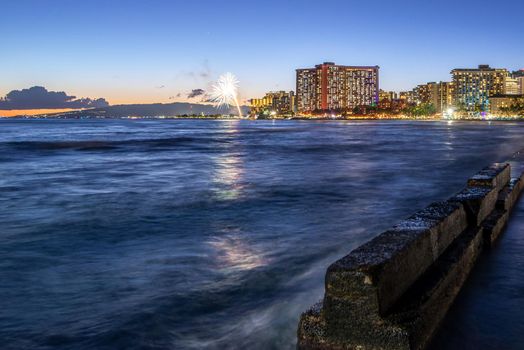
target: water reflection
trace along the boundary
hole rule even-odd
[[[230,122],[225,122],[224,125],[223,131],[228,134],[229,147],[227,147],[224,151],[213,158],[214,168],[213,178],[214,190],[215,194],[219,200],[233,200],[237,199],[241,196],[243,187],[244,187],[242,182],[244,173],[242,153],[238,152],[239,146],[235,144],[236,140],[235,135],[240,133],[239,126],[239,121],[234,121]]]
[[[216,237],[207,243],[214,248],[219,269],[234,270],[251,270],[268,264],[268,259],[265,258],[263,253],[258,251],[252,246],[246,243],[244,236],[245,234],[241,232],[237,232],[223,237]]]
[[[329,264],[394,223],[432,201],[444,199],[463,186],[465,179],[488,163],[505,159],[524,146],[524,124],[493,123],[488,129],[486,123],[390,122],[321,123],[312,121],[200,121],[46,120],[38,121],[0,120],[0,163],[0,191],[2,234],[0,238],[0,293],[3,303],[0,313],[0,337],[3,349],[147,349],[294,349],[299,314],[323,296],[325,271]],[[501,276],[515,287],[522,289],[508,273],[522,277],[522,269],[513,269],[522,262],[515,258],[523,248],[512,241],[514,249],[490,276]],[[80,149],[78,144],[103,142],[111,147],[100,149]],[[502,305],[495,298],[515,299],[510,292],[489,300],[489,304]],[[72,143],[71,148],[56,148],[57,141]],[[504,326],[518,323],[509,317]],[[520,301],[512,307],[522,309]]]

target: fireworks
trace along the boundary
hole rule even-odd
[[[239,104],[237,95],[239,82],[233,74],[228,72],[220,76],[218,80],[212,87],[211,99],[218,107],[222,107],[232,105],[237,107],[238,113],[241,118],[242,116],[241,109]]]

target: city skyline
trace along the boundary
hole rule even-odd
[[[400,112],[408,112],[407,107],[420,105],[425,114],[444,113],[448,114],[452,111],[466,111],[462,108],[469,104],[471,113],[482,105],[482,111],[488,112],[493,110],[506,115],[511,112],[506,108],[521,104],[524,90],[524,69],[512,72],[505,68],[495,68],[487,65],[465,68],[454,68],[450,73],[449,81],[428,82],[403,91],[383,90],[379,84],[379,66],[354,66],[338,65],[332,62],[325,62],[312,68],[296,68],[296,90],[281,90],[267,91],[262,98],[256,97],[237,102],[236,93],[230,97],[235,99],[235,103],[217,103],[216,86],[228,73],[220,77],[209,90],[198,89],[190,91],[190,95],[198,96],[202,101],[182,101],[167,103],[136,103],[110,104],[105,98],[79,98],[60,91],[48,91],[45,87],[38,86],[9,92],[4,99],[0,97],[0,117],[24,115],[49,115],[53,114],[66,115],[72,111],[94,111],[83,115],[97,116],[97,110],[104,114],[116,112],[120,116],[126,111],[131,112],[142,105],[157,116],[168,115],[204,114],[209,115],[230,114],[233,108],[242,116],[241,109],[250,109],[250,116],[273,116],[312,115],[329,114],[333,116],[339,113],[376,114],[375,108],[383,113],[394,115]],[[488,72],[495,72],[496,80],[479,81],[472,79],[461,88],[457,87],[456,72],[478,72],[480,79]],[[460,91],[465,91],[471,100],[464,105]],[[488,107],[490,98],[496,98],[494,109]],[[52,109],[49,105],[57,104],[61,106]],[[304,105],[303,98],[310,100]],[[116,109],[105,110],[106,107]]]
[[[377,65],[381,67],[380,89],[402,91],[429,81],[448,81],[451,69],[473,67],[483,64],[515,70],[524,68],[524,48],[517,43],[522,33],[518,14],[524,5],[516,1],[504,1],[497,6],[506,11],[491,11],[489,3],[467,1],[459,3],[444,1],[437,6],[410,1],[392,4],[384,1],[375,2],[372,7],[356,2],[329,1],[325,3],[323,15],[319,17],[314,7],[295,2],[283,3],[274,1],[246,4],[234,1],[217,6],[211,2],[190,4],[159,1],[151,5],[133,1],[105,3],[96,1],[76,6],[74,10],[63,1],[56,1],[51,4],[28,0],[4,5],[4,13],[9,13],[0,25],[8,35],[3,41],[8,53],[0,58],[1,75],[0,96],[4,97],[11,91],[41,86],[50,91],[63,91],[69,96],[80,98],[103,98],[110,104],[187,102],[201,103],[212,84],[220,74],[231,71],[240,79],[240,99],[245,105],[250,98],[263,96],[266,91],[295,90],[295,69],[329,61],[358,66]],[[269,19],[265,8],[275,9]],[[1,111],[0,116],[14,112]],[[327,20],[330,26],[322,25]]]

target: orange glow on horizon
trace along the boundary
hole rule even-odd
[[[0,110],[0,117],[7,117],[22,116],[26,115],[30,116],[44,114],[49,114],[66,112],[70,111],[81,110],[79,109],[32,109],[30,110]],[[153,104],[160,103],[164,104],[177,103],[185,103],[204,104],[211,105],[212,103],[208,102],[204,102],[188,100],[186,99],[179,98],[166,101],[150,100],[135,101],[125,100],[117,100],[111,103],[110,106],[120,105],[141,104]]]
[[[5,117],[10,117],[24,115],[30,115],[47,114],[64,112],[76,110],[74,109],[33,109],[29,110],[0,110],[0,116]]]

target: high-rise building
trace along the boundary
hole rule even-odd
[[[409,90],[411,91],[403,91],[399,93],[399,99],[403,100],[408,104],[416,103],[415,95],[414,90]]]
[[[419,85],[413,90],[414,102],[418,104],[431,104],[434,106],[437,113],[440,113],[452,106],[453,100],[453,84],[449,82],[430,82],[426,84]]]
[[[505,94],[508,95],[518,95],[521,93],[520,82],[519,78],[509,77],[506,78],[505,89]]]
[[[524,95],[524,69],[516,71],[515,71],[511,73],[512,78],[516,79],[517,80],[518,90],[518,94],[520,95]]]
[[[379,98],[379,66],[346,66],[336,65],[331,62],[326,62],[313,68],[301,69],[296,70],[296,94],[297,111],[300,113],[310,113],[334,111],[348,111],[360,106],[376,106]]]
[[[417,104],[428,104],[432,103],[432,97],[434,88],[436,83],[432,82],[430,82],[430,83],[418,85],[413,91],[413,93],[414,99]]]
[[[524,96],[520,95],[498,95],[490,97],[490,113],[496,116],[512,114],[510,108],[514,105],[524,105]]]
[[[510,73],[505,69],[492,68],[488,65],[480,65],[475,69],[452,69],[454,94],[454,105],[459,108],[469,111],[482,110],[486,111],[489,110],[489,97],[491,96],[504,94],[506,90],[506,80]]]
[[[254,116],[265,113],[269,115],[273,114],[281,116],[286,115],[292,115],[295,110],[295,96],[293,91],[285,92],[287,91],[280,91],[276,92],[268,92],[263,98],[259,99],[250,99],[250,114]]]
[[[439,82],[435,97],[434,102],[437,112],[443,112],[452,107],[453,106],[454,86],[452,82]]]
[[[381,89],[379,91],[379,101],[391,101],[397,99],[398,99],[398,95],[396,92],[392,91],[385,91]]]
[[[403,106],[405,106],[405,101],[401,100],[399,100],[398,95],[397,93],[393,91],[389,91],[379,90],[379,100],[378,105],[377,105],[379,110],[387,110],[391,111],[396,110]]]

